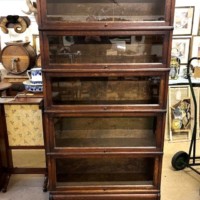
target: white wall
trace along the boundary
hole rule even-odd
[[[26,4],[26,0],[0,0],[0,16],[15,15],[24,16],[28,16],[31,22],[30,26],[29,27],[25,32],[21,34],[17,34],[13,29],[9,29],[9,34],[4,34],[0,29],[0,46],[2,50],[5,46],[5,42],[16,40],[21,40],[25,41],[27,39],[32,43],[32,34],[38,34],[38,26],[36,22],[33,14],[29,15],[24,14],[21,10],[28,11],[28,8]],[[6,72],[6,71],[0,62],[0,69],[3,74],[4,76]]]
[[[9,34],[5,34],[1,31],[0,30],[1,43],[1,47],[2,49],[5,45],[5,42],[13,40],[21,40],[25,41],[25,37],[30,39],[29,40],[32,44],[32,34],[38,34],[38,27],[34,17],[32,13],[31,15],[28,15],[31,21],[31,25],[29,27],[25,32],[21,34],[17,34],[13,29],[9,29]],[[26,0],[0,0],[0,15],[3,16],[12,15],[27,16],[26,14],[23,13],[22,10],[27,11],[28,11],[28,8],[26,4]]]

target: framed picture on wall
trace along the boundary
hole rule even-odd
[[[0,37],[0,63],[1,61],[1,35]]]
[[[41,54],[40,53],[40,48],[39,35],[35,34],[32,35],[32,41],[33,39],[32,44],[33,42],[33,47],[35,50],[37,55]]]
[[[191,57],[199,57],[200,59],[200,36],[194,36],[192,39],[192,44]],[[193,59],[192,64],[200,66],[200,61],[196,60],[194,60]]]
[[[200,36],[194,36],[192,39],[192,52],[191,53],[192,57],[200,57]]]
[[[189,58],[190,48],[190,40],[192,39],[188,38],[173,38],[172,41],[172,50],[171,55],[174,56],[178,57],[180,60],[181,64],[187,64]]]
[[[175,8],[174,23],[174,28],[173,35],[191,35],[192,33],[193,22],[194,14],[194,6],[189,6],[191,7],[177,7]]]
[[[200,15],[199,18],[199,23],[197,36],[198,34],[200,37]]]

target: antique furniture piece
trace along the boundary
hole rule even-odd
[[[6,142],[6,147],[8,163],[7,167],[8,177],[8,181],[11,174],[42,174],[46,175],[46,162],[44,149],[43,128],[43,117],[41,109],[43,98],[39,94],[30,96],[27,94],[16,97],[8,97],[0,98],[1,114],[1,121],[2,141],[5,140]],[[46,190],[46,186],[44,183],[43,190]],[[4,186],[4,190],[6,191],[6,186]],[[1,148],[5,148],[2,145]]]
[[[41,62],[43,74],[44,94],[44,110],[46,151],[48,166],[49,187],[51,200],[146,200],[160,200],[160,192],[162,161],[169,72],[174,5],[174,0],[102,0],[98,1],[84,0],[37,0],[39,30],[41,45]]]
[[[25,85],[24,87],[23,82],[28,80],[28,76],[27,76],[26,72],[25,72],[21,74],[12,74],[8,72],[4,77],[3,79],[3,83],[6,83],[11,84],[11,88],[7,90],[7,95],[10,96],[15,96],[19,93],[23,93],[25,89]],[[5,92],[4,93],[5,95]]]

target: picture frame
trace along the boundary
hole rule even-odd
[[[192,41],[191,58],[192,57],[200,57],[200,36],[193,36]],[[193,65],[200,66],[200,61],[196,60],[193,60],[192,63]]]
[[[192,49],[191,56],[194,57],[200,57],[200,36],[193,36],[192,41]]]
[[[190,52],[190,48],[191,38],[173,38],[172,41],[172,48],[171,55],[179,58],[180,59],[180,63],[181,65],[183,64],[187,64],[189,59]]]
[[[0,37],[0,64],[1,62],[1,35]]]
[[[174,21],[174,28],[173,35],[191,35],[192,33],[193,24],[194,16],[194,6],[189,6],[187,7],[177,7],[175,8]]]
[[[199,25],[198,35],[200,36],[200,27]]]
[[[199,20],[198,31],[197,35],[199,35],[200,37],[200,17]]]
[[[32,37],[32,42],[33,48],[34,48],[37,55],[41,54],[40,53],[40,46],[39,35],[35,34],[33,34]]]

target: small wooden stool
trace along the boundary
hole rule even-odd
[[[1,82],[0,83],[0,97],[5,96],[7,96],[7,90],[13,85],[11,83]]]

